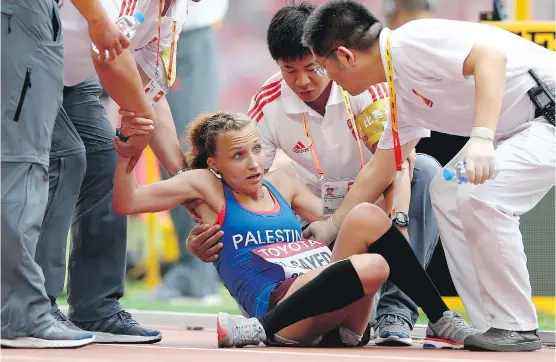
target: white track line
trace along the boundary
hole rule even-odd
[[[82,358],[74,356],[62,356],[58,355],[54,356],[46,356],[38,357],[34,356],[10,355],[6,355],[4,351],[0,358],[1,361],[7,361],[30,362],[65,362],[63,361],[72,362],[112,362],[113,359],[86,358]],[[124,359],[118,358],[118,362],[137,361],[137,359]]]
[[[119,345],[99,344],[99,346],[113,347],[142,348],[198,351],[207,352],[236,353],[244,353],[268,355],[272,354],[290,356],[315,356],[327,358],[337,358],[351,359],[355,358],[373,360],[388,360],[411,361],[436,362],[506,362],[506,359],[488,360],[457,358],[433,357],[433,354],[437,351],[431,350],[429,355],[421,357],[411,356],[376,355],[366,354],[356,354],[350,353],[346,354],[314,352],[305,352],[285,351],[271,350],[264,348],[246,348],[240,349],[234,348],[226,349],[208,348],[186,347],[174,347],[154,345]],[[458,352],[454,350],[454,353],[465,353],[467,358],[471,352],[463,351]]]

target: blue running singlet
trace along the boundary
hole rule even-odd
[[[219,254],[219,258],[214,264],[222,281],[231,294],[250,316],[256,317],[266,313],[268,308],[270,294],[277,284],[285,279],[284,270],[277,265],[266,261],[253,253],[252,250],[273,242],[288,242],[297,241],[302,238],[301,228],[292,209],[280,194],[268,181],[264,180],[262,184],[267,187],[275,203],[274,209],[266,212],[259,212],[247,209],[238,202],[230,187],[224,183],[225,203],[216,221],[220,225],[224,235],[222,239],[223,247]]]

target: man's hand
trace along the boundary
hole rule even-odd
[[[187,201],[182,205],[189,210],[188,211],[188,212],[191,218],[194,222],[199,223],[202,221],[200,217],[195,211],[195,210],[200,204],[204,203],[204,201],[200,199],[196,199],[194,200]]]
[[[122,157],[132,158],[126,172],[130,173],[132,171],[139,160],[143,151],[148,144],[152,136],[152,132],[154,129],[153,121],[145,118],[137,117],[136,118],[134,113],[126,110],[120,109],[118,113],[122,116],[121,131],[124,136],[130,138],[126,143],[118,139],[115,140],[114,145],[117,151]]]
[[[473,184],[482,184],[494,176],[496,165],[496,156],[494,148],[493,141],[489,139],[478,137],[471,137],[465,146],[462,154],[460,160],[465,162],[465,168],[466,178]]]
[[[224,234],[220,229],[220,225],[216,225],[210,226],[206,224],[194,226],[186,241],[186,247],[194,256],[207,263],[216,261],[219,257],[218,252],[223,248],[223,244],[219,242]]]
[[[93,58],[102,60],[107,59],[113,60],[123,52],[123,50],[129,47],[130,43],[129,39],[120,31],[108,14],[100,0],[70,0],[79,12],[87,21],[89,34],[91,40],[99,51],[99,55],[91,51]]]
[[[303,232],[303,238],[308,239],[316,240],[321,242],[329,246],[336,238],[338,233],[334,227],[329,219],[326,220],[322,220],[316,221],[310,224]]]
[[[154,129],[154,122],[151,120],[146,118],[129,116],[122,117],[122,124],[120,128],[125,137],[130,138],[134,136],[145,135],[149,135]],[[119,114],[129,114],[133,115],[133,113],[128,111],[120,110]]]
[[[93,56],[96,56],[98,60],[115,60],[123,51],[129,47],[130,41],[119,29],[112,21],[92,21],[88,23],[88,29],[90,38],[100,53],[97,54],[93,52]]]

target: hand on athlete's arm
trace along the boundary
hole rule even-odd
[[[194,226],[186,241],[186,247],[194,256],[207,263],[216,261],[219,257],[218,252],[224,247],[220,240],[224,234],[224,232],[220,230],[220,225],[214,225],[212,226],[205,224]]]
[[[129,139],[125,142],[117,138],[114,145],[118,153],[124,157],[131,159],[127,169],[128,173],[132,171],[140,158],[145,146],[144,138],[150,138],[150,134],[154,131],[154,123],[152,120],[140,117],[135,117],[133,112],[120,109],[118,113],[122,116],[121,129],[122,134]]]

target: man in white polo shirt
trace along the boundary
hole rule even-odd
[[[149,140],[155,154],[171,175],[185,166],[185,160],[180,148],[169,147],[163,140],[175,135],[174,123],[165,97],[161,97],[153,108],[152,95],[147,99],[143,86],[148,83],[150,88],[167,91],[175,74],[173,56],[177,39],[186,14],[186,0],[164,1],[159,34],[159,1],[103,0],[103,5],[114,23],[121,15],[132,15],[137,11],[144,13],[144,22],[138,25],[136,34],[131,39],[130,51],[123,52],[115,61],[108,63],[99,59],[91,49],[91,42],[81,15],[71,3],[66,3],[60,11],[66,44],[64,58],[64,91],[63,108],[55,123],[49,169],[50,181],[50,196],[37,249],[36,259],[44,272],[46,290],[52,305],[51,312],[55,318],[74,327],[95,332],[97,343],[150,343],[161,341],[160,331],[141,327],[117,301],[124,293],[127,219],[114,213],[112,207],[112,181],[117,154],[113,147],[114,129],[100,100],[102,89],[97,73],[110,96],[124,109],[154,120],[156,126],[151,137],[148,125],[144,130],[130,129],[127,116],[122,121],[122,134],[130,138],[127,144],[119,143],[138,158]],[[63,288],[65,280],[65,245],[70,222],[72,242],[68,272],[68,287],[69,319],[59,311],[56,300]]]
[[[280,72],[271,77],[253,98],[247,114],[258,123],[265,156],[265,169],[270,169],[279,148],[291,159],[295,174],[317,195],[323,198],[323,214],[331,214],[341,201],[363,165],[373,157],[372,153],[382,133],[383,125],[387,118],[388,94],[385,83],[374,84],[358,96],[347,96],[364,142],[362,146],[358,143],[340,87],[325,76],[319,75],[315,71],[317,66],[309,50],[301,44],[303,25],[315,7],[306,3],[283,7],[272,17],[267,34],[267,43],[271,55],[280,67]],[[441,169],[435,159],[425,155],[418,155],[410,190],[408,176],[406,192],[400,194],[395,221],[406,236],[408,229],[411,246],[423,266],[430,260],[438,239],[436,226],[428,190],[432,177]],[[374,316],[377,320],[378,337],[377,345],[412,345],[410,333],[419,314],[417,305],[389,281],[381,291]],[[194,246],[189,244],[191,251],[203,260],[208,258]],[[315,150],[314,157],[310,147],[311,142],[304,131],[306,125]],[[381,190],[386,191],[388,185]]]
[[[429,137],[430,129],[440,132],[471,137],[467,144],[447,167],[454,167],[457,161],[465,161],[465,173],[471,184],[446,181],[439,173],[431,186],[431,193],[451,274],[458,292],[476,328],[489,328],[486,333],[467,337],[465,347],[473,350],[520,351],[540,349],[537,315],[531,300],[531,289],[519,226],[519,216],[533,208],[555,184],[556,159],[555,154],[554,103],[555,80],[551,75],[556,59],[556,53],[504,30],[481,24],[443,20],[415,20],[393,31],[386,29],[365,7],[354,1],[330,1],[315,11],[307,22],[304,31],[304,43],[309,46],[322,68],[351,94],[363,92],[369,85],[390,79],[396,94],[399,141],[404,155],[413,149],[421,137]],[[376,200],[384,186],[391,182],[395,174],[394,136],[389,122],[373,158],[358,176],[347,197],[332,217],[336,226],[340,225],[347,212],[359,202]],[[312,224],[315,234],[324,239],[334,237],[335,231],[325,223]],[[538,76],[539,82],[535,80],[530,70]]]

